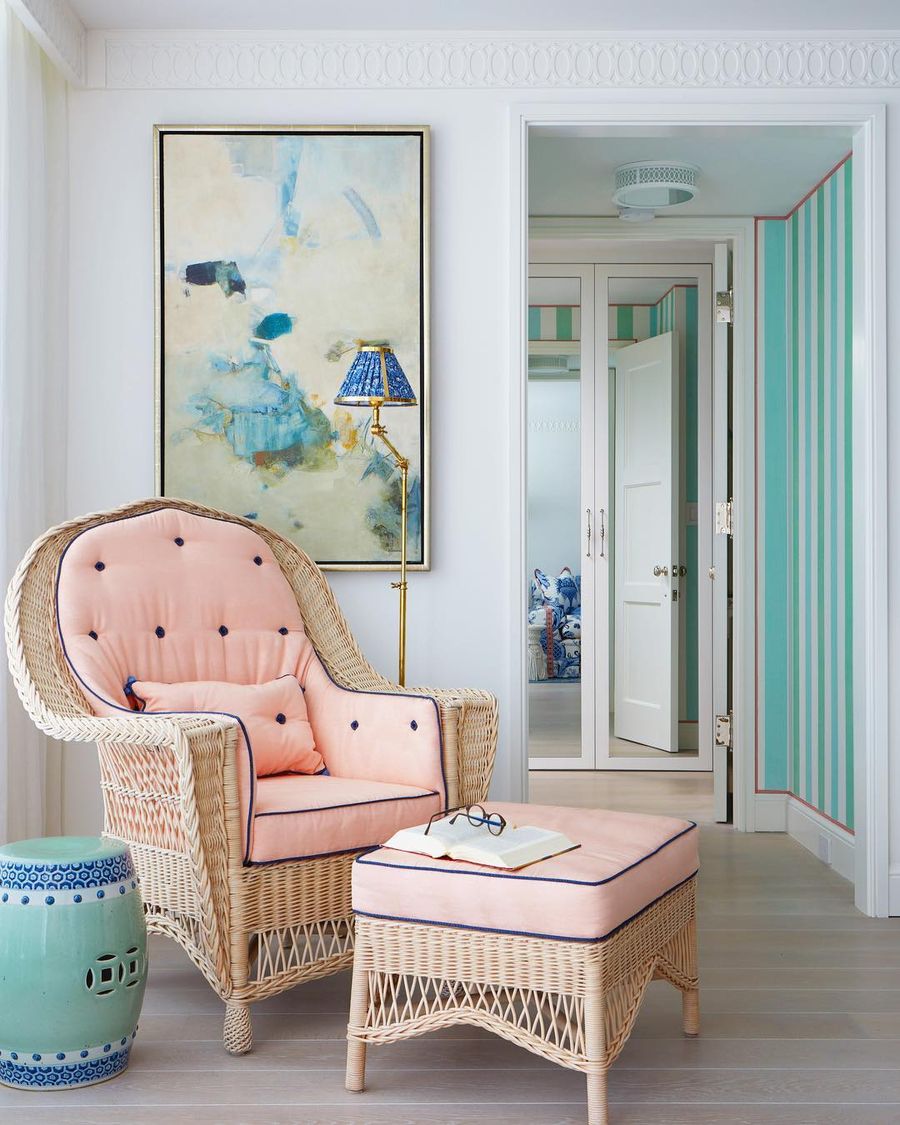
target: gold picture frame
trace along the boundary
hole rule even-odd
[[[325,570],[399,570],[399,484],[368,435],[369,411],[342,411],[332,402],[350,362],[355,338],[391,338],[419,401],[416,407],[390,412],[391,433],[411,463],[410,506],[413,518],[409,570],[430,570],[430,130],[428,126],[158,125],[154,127],[155,296],[155,442],[157,495],[177,495],[255,519],[294,540]]]

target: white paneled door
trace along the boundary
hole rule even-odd
[[[678,752],[678,615],[679,503],[679,378],[676,334],[668,331],[617,351],[616,382],[615,625],[615,679],[614,734],[619,738],[670,752]]]

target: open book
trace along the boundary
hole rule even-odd
[[[549,857],[571,850],[579,846],[559,832],[537,827],[507,825],[500,836],[491,835],[485,824],[472,825],[463,815],[451,825],[449,817],[433,822],[427,834],[425,824],[399,830],[385,843],[385,847],[426,855],[436,859],[444,857],[502,869],[515,870]]]

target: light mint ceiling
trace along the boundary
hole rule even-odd
[[[576,136],[561,129],[534,130],[529,143],[529,210],[531,215],[576,216],[614,216],[617,212],[611,200],[615,167],[628,162],[668,158],[687,161],[700,166],[696,199],[666,213],[675,216],[737,216],[786,213],[851,149],[851,139],[848,130],[768,126],[739,128],[710,127],[643,129],[638,137],[635,129],[617,130],[580,127]]]

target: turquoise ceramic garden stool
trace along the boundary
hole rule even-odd
[[[72,1087],[99,1082],[114,1076],[126,1068],[143,999],[147,970],[146,930],[142,902],[130,853],[124,845],[98,838],[59,837],[23,841],[0,848],[0,1082],[20,1088]]]

